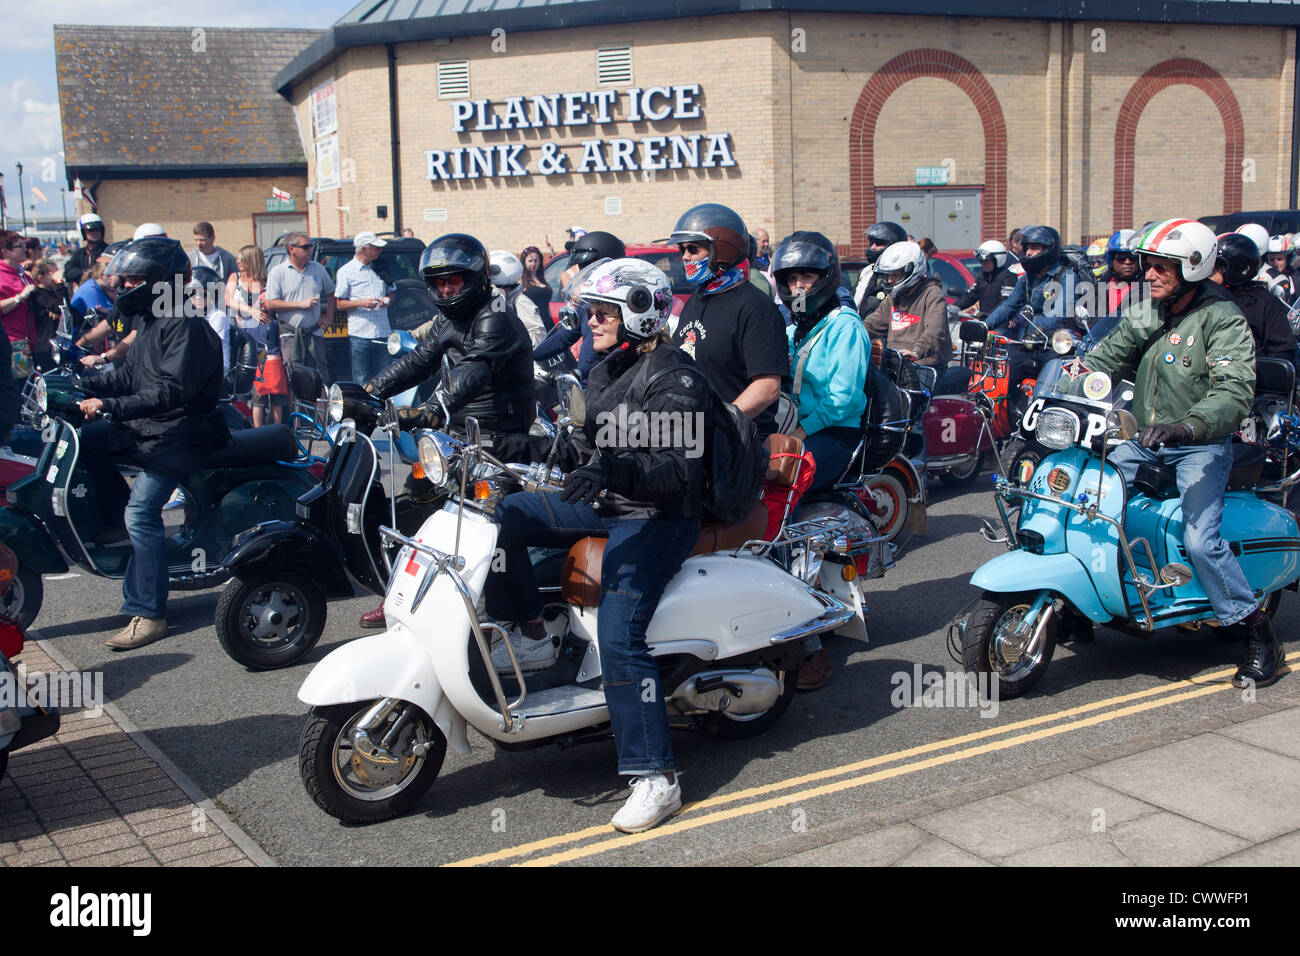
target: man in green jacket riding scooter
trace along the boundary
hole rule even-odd
[[[1151,295],[1126,311],[1120,325],[1086,356],[1088,367],[1109,372],[1115,378],[1135,376],[1134,410],[1141,430],[1136,440],[1121,444],[1110,460],[1130,484],[1141,462],[1161,462],[1176,469],[1185,525],[1184,541],[1189,557],[1222,626],[1241,626],[1247,634],[1247,651],[1232,681],[1236,687],[1264,687],[1276,681],[1284,650],[1220,530],[1226,489],[1233,461],[1230,437],[1250,410],[1254,392],[1254,342],[1244,315],[1216,284],[1207,282],[1216,262],[1216,237],[1206,225],[1186,219],[1171,219],[1150,227],[1134,244]]]

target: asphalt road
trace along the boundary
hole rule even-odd
[[[401,818],[366,827],[343,827],[312,804],[298,777],[297,749],[307,710],[295,696],[312,663],[357,634],[356,617],[376,604],[370,596],[331,603],[326,634],[306,662],[279,672],[249,672],[222,653],[212,627],[217,590],[172,595],[168,638],[138,651],[114,654],[102,644],[121,624],[119,583],[85,575],[47,580],[45,604],[35,628],[79,668],[103,671],[106,694],[281,864],[577,863],[670,865],[696,862],[1014,769],[1044,764],[1091,747],[1158,730],[1197,716],[1240,705],[1242,695],[1226,683],[1241,649],[1213,633],[1163,632],[1144,640],[1100,628],[1092,642],[1060,646],[1045,678],[1027,697],[999,702],[995,715],[973,707],[896,706],[904,681],[924,672],[956,670],[946,651],[946,625],[976,594],[967,582],[974,568],[1001,550],[978,536],[979,517],[995,513],[987,474],[968,491],[953,493],[933,484],[928,535],[914,540],[893,570],[870,586],[869,646],[836,637],[826,641],[836,672],[824,690],[798,695],[785,716],[766,736],[732,743],[685,733],[674,738],[687,808],[674,823],[636,839],[618,835],[607,824],[627,794],[616,774],[612,742],[507,754],[471,731],[472,755],[449,752],[438,781],[415,809]],[[1279,613],[1278,631],[1284,638],[1296,634],[1298,600],[1287,591]],[[1177,682],[1216,673],[1218,681],[1195,688]]]

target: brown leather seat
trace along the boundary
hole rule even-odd
[[[579,607],[596,607],[599,601],[602,562],[607,539],[602,537],[588,537],[580,540],[570,548],[562,570],[562,594],[566,602]],[[768,518],[767,508],[758,501],[742,521],[727,525],[705,523],[690,556],[719,551],[732,550],[739,547],[749,540],[762,540],[765,534]]]
[[[769,467],[765,478],[767,482],[788,488],[794,486],[802,463],[803,442],[793,436],[775,433],[763,440],[770,456]]]

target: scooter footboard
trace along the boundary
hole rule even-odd
[[[996,593],[1027,592],[1047,590],[1060,594],[1079,611],[1095,623],[1105,623],[1115,617],[1102,603],[1085,566],[1071,554],[1036,555],[1023,550],[1018,550],[998,556],[982,565],[971,578],[971,584],[983,590]]]
[[[313,668],[297,694],[300,701],[313,706],[325,706],[394,697],[416,704],[430,715],[456,751],[466,754],[470,752],[464,719],[445,696],[427,652],[413,633],[396,621],[386,632],[353,641],[338,648]]]

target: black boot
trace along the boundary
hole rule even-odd
[[[1233,685],[1239,688],[1251,686],[1258,688],[1266,687],[1276,682],[1285,655],[1282,643],[1275,637],[1269,615],[1257,612],[1259,618],[1253,623],[1242,622],[1241,627],[1246,631],[1247,647],[1244,658],[1232,680]]]

